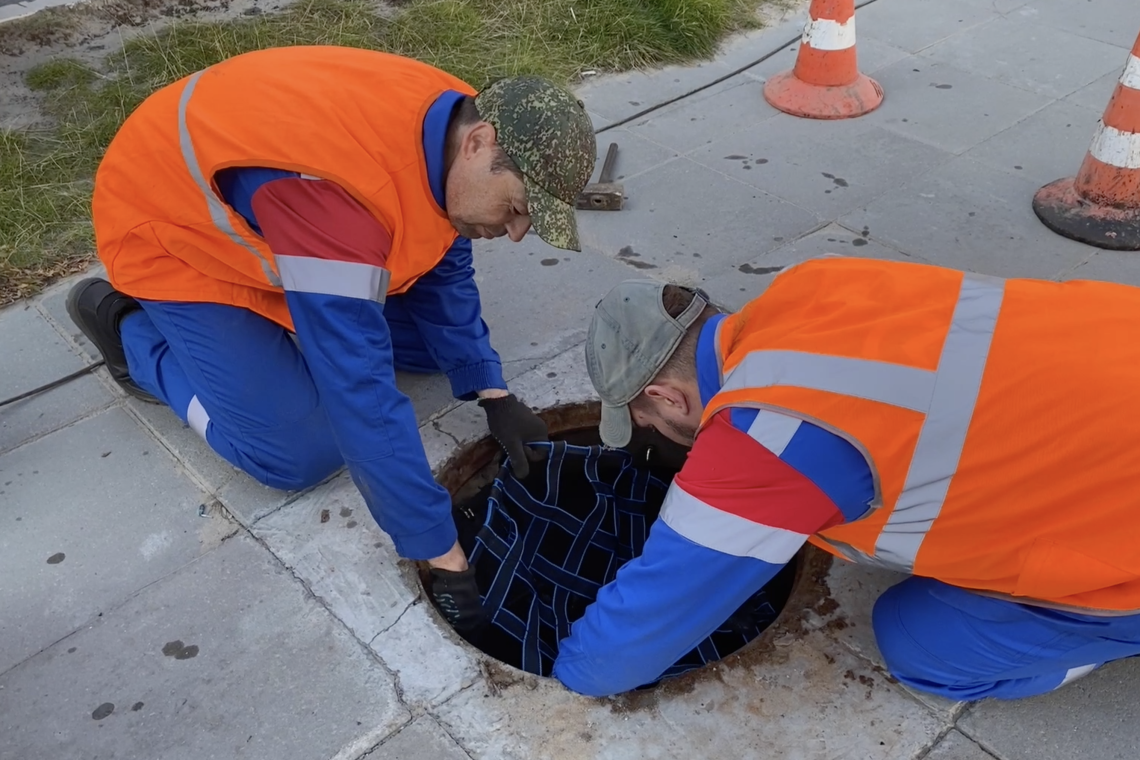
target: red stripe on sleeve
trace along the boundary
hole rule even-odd
[[[809,535],[843,522],[843,515],[833,502],[813,482],[741,431],[732,426],[727,410],[717,414],[699,434],[682,470],[675,479],[685,491],[708,505],[757,523]]]
[[[274,254],[385,266],[393,243],[390,233],[370,212],[338,184],[330,181],[288,178],[271,181],[261,186],[253,195],[251,204],[264,237]]]

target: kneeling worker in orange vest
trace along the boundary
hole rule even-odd
[[[640,557],[624,566],[563,640],[553,673],[572,689],[599,696],[653,681],[696,641],[706,636],[799,551],[805,541],[849,561],[896,570],[911,576],[880,596],[872,617],[878,645],[893,676],[916,688],[958,700],[1025,697],[1054,690],[1108,662],[1140,653],[1140,289],[1112,283],[1001,280],[928,265],[827,257],[791,267],[738,313],[720,314],[701,292],[639,280],[618,285],[598,304],[586,344],[588,371],[602,401],[602,441],[618,447],[628,444],[633,426],[650,427],[690,449]]]
[[[430,562],[435,600],[458,628],[479,624],[482,613],[474,580],[458,542],[448,493],[432,479],[409,399],[395,388],[394,370],[446,374],[457,399],[480,399],[491,431],[522,473],[537,453],[524,445],[548,438],[544,423],[506,389],[498,353],[492,348],[473,277],[471,239],[506,236],[518,243],[531,227],[552,246],[579,251],[573,204],[595,166],[596,142],[586,108],[572,94],[536,77],[513,77],[494,82],[481,92],[430,65],[387,54],[334,46],[267,49],[231,58],[160,89],[132,112],[108,149],[96,176],[92,211],[98,251],[110,278],[84,280],[69,293],[68,313],[102,354],[112,377],[134,396],[166,404],[226,460],[272,488],[298,489],[313,485],[345,465],[380,527],[391,536],[401,556]]]

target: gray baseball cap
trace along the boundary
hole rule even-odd
[[[597,305],[586,339],[586,359],[589,376],[602,402],[600,433],[604,445],[621,448],[630,442],[633,426],[628,404],[648,386],[672,356],[688,329],[710,303],[704,291],[685,288],[695,294],[693,301],[677,318],[670,317],[662,301],[666,283],[646,280],[629,280],[616,285]]]

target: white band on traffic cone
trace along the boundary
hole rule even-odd
[[[842,23],[828,19],[810,20],[805,26],[802,36],[802,43],[820,51],[836,51],[849,49],[856,45],[855,17],[853,16],[847,21]]]
[[[1089,152],[1095,158],[1105,164],[1124,169],[1140,169],[1140,134],[1122,131],[1105,125],[1102,120],[1098,126],[1098,130],[1094,138]]]
[[[1121,84],[1131,89],[1140,90],[1140,58],[1135,55],[1130,55],[1129,60],[1120,79]]]

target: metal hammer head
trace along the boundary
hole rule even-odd
[[[589,184],[578,194],[576,201],[576,208],[582,210],[601,210],[614,211],[622,209],[624,201],[624,188],[622,183],[613,182],[612,175],[617,152],[617,144],[611,142],[598,182]]]

